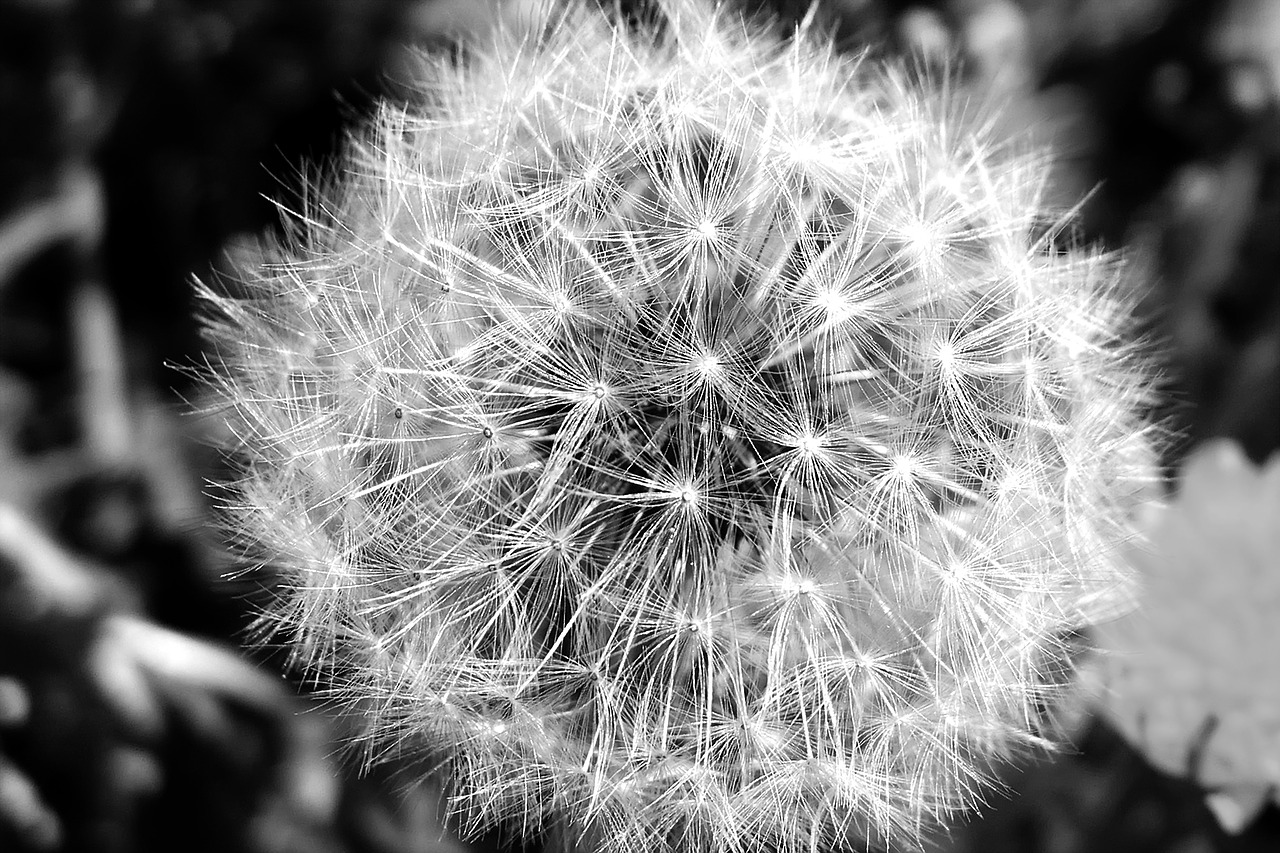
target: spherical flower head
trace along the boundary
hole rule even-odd
[[[292,236],[242,267],[247,299],[209,293],[216,384],[233,415],[243,476],[230,486],[229,518],[248,550],[279,569],[278,598],[263,620],[355,710],[372,756],[420,752],[441,775],[464,823],[617,850],[793,851],[911,839],[979,797],[993,760],[1044,741],[1043,712],[1069,682],[1068,637],[1123,605],[1126,571],[1116,558],[1149,467],[1139,409],[1150,383],[1126,338],[1127,299],[1116,259],[1063,243],[1063,220],[1039,205],[1046,160],[989,139],[954,87],[929,87],[896,70],[841,57],[807,31],[783,40],[696,0],[670,2],[661,26],[612,25],[598,12],[572,5],[538,33],[504,33],[424,72],[421,105],[387,108],[353,144],[339,175],[292,219]]]

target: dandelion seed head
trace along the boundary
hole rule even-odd
[[[1126,570],[1118,556],[1149,483],[1151,430],[1139,416],[1153,383],[1128,336],[1124,267],[1116,257],[1044,237],[1044,156],[986,136],[994,123],[967,114],[957,93],[873,62],[844,58],[807,30],[785,41],[703,0],[662,0],[662,26],[616,25],[586,2],[558,9],[536,39],[501,30],[470,45],[465,59],[426,62],[420,107],[387,109],[353,140],[343,169],[291,223],[290,236],[240,268],[242,300],[204,289],[217,366],[208,379],[227,407],[243,471],[228,487],[228,530],[249,555],[279,572],[261,628],[353,709],[370,757],[419,749],[437,761],[462,826],[555,836],[585,848],[794,853],[848,842],[904,843],[980,801],[994,760],[1045,738],[1039,715],[1061,690],[1044,675],[1069,667],[1059,638],[1117,610]]]

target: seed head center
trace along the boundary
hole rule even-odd
[[[847,317],[852,311],[852,307],[848,298],[838,287],[833,286],[822,289],[818,294],[815,300],[817,306],[825,311],[828,322],[836,323]]]
[[[685,506],[691,508],[697,505],[699,498],[698,491],[691,485],[686,485],[673,490],[672,497]]]
[[[705,352],[699,356],[696,362],[697,372],[705,379],[713,377],[721,373],[723,369],[720,358],[715,352]]]
[[[811,434],[802,435],[797,443],[797,448],[803,456],[810,458],[817,455],[825,445],[821,437]]]
[[[943,340],[937,345],[936,356],[939,365],[944,372],[951,373],[955,372],[957,365],[957,355],[955,346],[951,341]]]

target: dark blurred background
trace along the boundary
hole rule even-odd
[[[342,724],[282,685],[267,654],[253,670],[230,654],[251,610],[253,585],[224,575],[233,569],[209,528],[201,480],[217,463],[202,441],[218,426],[184,412],[188,381],[175,367],[200,360],[190,277],[208,277],[241,239],[278,225],[272,198],[289,202],[305,168],[326,162],[379,96],[398,97],[412,65],[412,45],[449,49],[456,34],[522,15],[526,0],[0,0],[0,851],[413,851],[466,849],[442,829],[433,799],[387,769],[361,778],[335,750]],[[1266,0],[821,0],[815,13],[846,50],[963,61],[966,77],[1006,101],[1006,130],[1042,139],[1060,152],[1054,201],[1065,205],[1085,196],[1079,222],[1084,237],[1126,249],[1151,283],[1142,300],[1144,329],[1163,353],[1168,400],[1158,413],[1180,436],[1164,461],[1174,474],[1186,449],[1211,436],[1231,436],[1258,462],[1280,445],[1280,1]],[[1079,754],[1010,771],[1008,795],[940,846],[958,851],[1163,851],[1280,851],[1280,822],[1273,806],[1249,831],[1231,837],[1218,828],[1194,783],[1158,774],[1103,724],[1084,727]],[[799,0],[743,0],[751,9],[791,21],[809,11]],[[147,653],[168,643],[188,666],[168,670]]]

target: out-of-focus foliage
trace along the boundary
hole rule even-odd
[[[1108,719],[1158,767],[1172,775],[1188,775],[1217,795],[1212,801],[1226,824],[1238,828],[1248,823],[1280,786],[1280,454],[1262,468],[1253,466],[1233,443],[1215,442],[1199,448],[1186,462],[1177,499],[1151,522],[1150,542],[1136,554],[1145,585],[1142,610],[1099,629],[1099,642],[1106,651],[1098,672],[1103,688],[1101,701]]]

